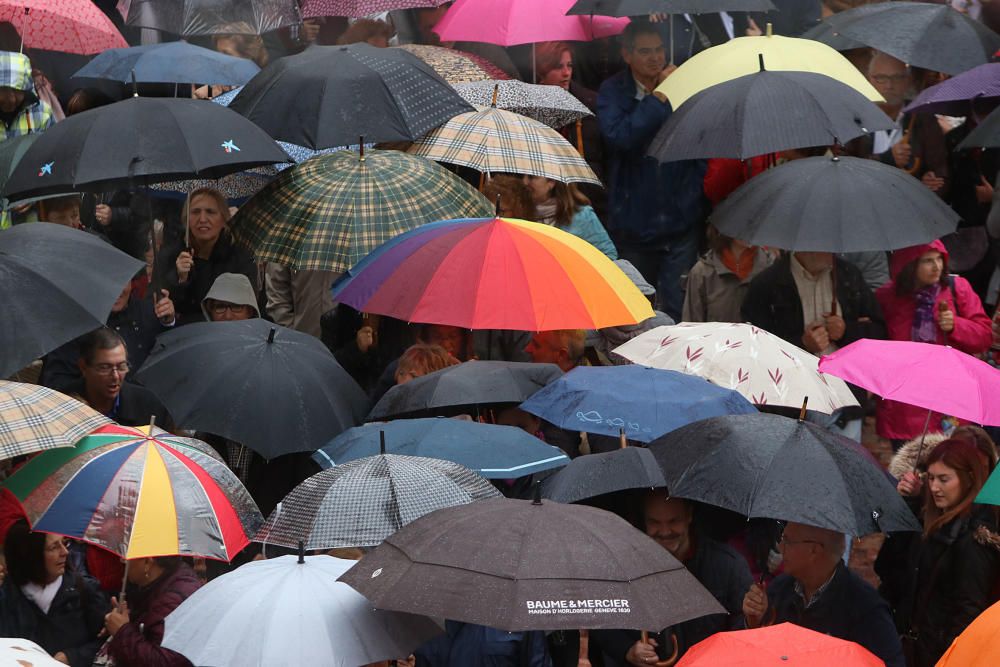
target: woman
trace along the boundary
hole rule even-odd
[[[129,560],[127,574],[128,582],[139,589],[129,596],[127,604],[118,605],[112,597],[113,610],[105,616],[105,629],[111,638],[103,649],[116,667],[190,667],[190,662],[181,655],[160,646],[164,631],[164,618],[199,588],[201,583],[194,571],[178,557],[160,557]]]
[[[989,475],[989,459],[970,438],[959,437],[946,440],[937,445],[927,458],[926,484],[911,472],[900,481],[899,490],[905,495],[920,493],[922,497],[922,518],[924,530],[922,535],[904,534],[890,536],[876,561],[875,568],[882,581],[881,591],[893,608],[897,626],[902,633],[910,667],[932,667],[959,633],[994,601],[1000,566],[1000,547],[995,508],[973,503]]]
[[[572,184],[567,184],[544,177],[534,176],[524,176],[523,181],[530,191],[536,211],[536,221],[557,227],[590,243],[612,260],[618,260],[618,252],[590,204],[590,200]]]
[[[710,249],[689,272],[682,314],[682,322],[743,322],[740,309],[751,280],[772,262],[772,256],[761,248],[748,245],[742,241],[722,234],[713,226],[708,226],[708,234]]]
[[[434,344],[426,344],[418,343],[407,349],[400,358],[395,373],[395,384],[401,385],[435,371],[459,364],[458,360],[442,346]]]
[[[891,281],[876,290],[875,295],[885,319],[889,339],[949,345],[968,354],[979,354],[989,350],[992,335],[991,321],[969,283],[964,278],[948,274],[948,253],[941,241],[937,240],[932,243],[909,247],[893,252],[890,262]],[[927,422],[927,410],[889,400],[880,400],[877,413],[877,431],[880,436],[898,443],[919,436]],[[941,425],[942,415],[933,415],[927,427],[930,432],[947,430]]]
[[[108,604],[94,579],[67,571],[68,547],[61,536],[30,531],[24,519],[14,522],[8,532],[3,546],[8,574],[0,592],[0,635],[7,637],[21,637],[36,642],[58,661],[76,667],[90,667],[101,642],[98,637]]]
[[[531,192],[521,179],[516,176],[502,174],[493,176],[488,180],[482,189],[482,193],[491,203],[496,204],[499,196],[500,217],[527,220],[535,220],[535,206],[532,200]]]
[[[181,218],[188,221],[189,248],[185,248],[181,242],[163,249],[157,258],[157,269],[162,287],[167,290],[175,305],[178,324],[203,321],[202,302],[215,280],[223,273],[239,273],[246,276],[257,291],[257,272],[254,260],[250,252],[233,244],[226,229],[230,214],[226,198],[218,191],[211,188],[200,188],[191,193]]]

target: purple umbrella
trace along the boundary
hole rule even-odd
[[[1000,63],[987,63],[976,67],[926,89],[904,109],[908,112],[915,111],[957,116],[964,116],[970,113],[972,102],[979,98],[1000,98]]]

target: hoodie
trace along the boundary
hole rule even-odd
[[[216,278],[207,294],[201,301],[201,308],[206,320],[212,321],[206,305],[209,300],[249,306],[253,311],[253,317],[261,317],[253,287],[246,275],[235,273],[223,273]]]
[[[55,123],[52,109],[48,104],[38,98],[34,88],[31,63],[27,56],[19,53],[7,52],[0,52],[0,87],[12,88],[24,92],[24,99],[11,115],[0,113],[0,122],[2,122],[6,139],[42,131]]]

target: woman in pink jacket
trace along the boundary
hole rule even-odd
[[[884,315],[889,339],[950,345],[968,354],[978,354],[989,350],[992,335],[991,322],[984,310],[981,302],[966,279],[948,274],[948,253],[941,241],[937,240],[932,243],[904,248],[893,253],[890,262],[891,281],[878,289],[875,294]],[[921,436],[928,412],[921,408],[889,400],[881,400],[877,412],[877,432],[881,436],[898,442]],[[942,431],[942,415],[934,413],[928,426],[930,432]]]

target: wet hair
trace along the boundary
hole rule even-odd
[[[933,463],[940,463],[954,470],[959,478],[962,490],[962,495],[958,503],[953,507],[943,511],[935,506],[930,493],[930,484],[925,484],[923,493],[924,497],[923,516],[925,538],[958,517],[968,515],[974,500],[984,485],[989,475],[989,464],[987,456],[979,449],[974,441],[964,437],[947,439],[936,446],[926,460],[927,470]]]
[[[567,42],[557,41],[539,43],[535,47],[535,70],[537,81],[543,80],[548,73],[558,68],[563,54],[568,51],[572,54],[572,49]]]
[[[110,328],[105,326],[97,329],[83,336],[79,339],[78,346],[80,358],[88,365],[92,364],[98,350],[110,350],[121,346],[125,347],[125,341],[117,332]]]
[[[45,553],[46,537],[45,533],[31,531],[25,519],[20,519],[10,526],[4,541],[4,554],[8,575],[12,582],[19,587],[29,583],[42,585],[46,584]]]
[[[419,343],[411,346],[405,351],[399,360],[395,376],[396,382],[405,373],[417,373],[423,375],[461,363],[441,346],[437,345]]]
[[[67,117],[92,109],[112,104],[114,100],[108,95],[96,88],[88,87],[78,89],[72,94],[67,103],[65,109],[65,113]]]
[[[509,175],[497,175],[490,178],[483,187],[482,194],[494,204],[499,194],[502,208],[510,208],[512,212],[509,217],[528,220],[533,220],[536,214],[530,191],[520,177]]]
[[[626,27],[621,36],[621,41],[622,47],[625,51],[629,52],[633,51],[638,37],[642,35],[655,35],[660,38],[659,30],[652,24],[646,21],[632,21]]]
[[[905,265],[900,271],[895,280],[895,291],[898,296],[904,296],[911,295],[916,292],[918,288],[916,274],[918,265],[924,253],[923,254]],[[944,287],[948,287],[950,283],[950,276],[948,266],[948,258],[944,253],[940,253],[943,261],[943,266],[940,279],[937,283]],[[928,252],[940,252],[935,250],[928,250]]]
[[[371,38],[382,37],[388,42],[392,37],[393,32],[391,27],[385,21],[373,19],[368,19],[362,18],[354,22],[340,37],[337,41],[337,45],[347,45],[357,43],[368,42]]]

